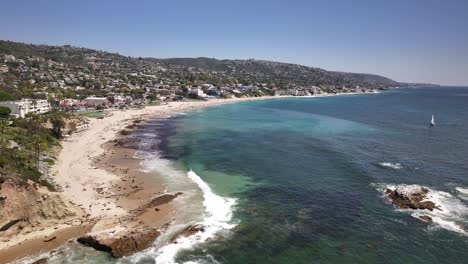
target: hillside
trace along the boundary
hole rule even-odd
[[[386,86],[399,85],[399,83],[388,78],[372,74],[350,73],[335,72],[313,67],[304,66],[295,64],[249,59],[251,60],[221,60],[210,58],[201,57],[199,58],[180,58],[160,59],[155,61],[169,65],[174,64],[189,67],[199,68],[211,71],[223,72],[227,74],[241,78],[247,76],[250,78],[258,81],[263,78],[265,79],[291,82],[300,85],[332,85],[352,87],[358,85],[365,87],[369,85],[380,86]]]
[[[179,58],[165,59],[129,57],[114,53],[70,46],[57,46],[26,44],[8,41],[0,41],[0,89],[17,97],[23,97],[39,91],[45,91],[69,97],[81,97],[92,94],[104,96],[110,92],[117,93],[138,90],[142,92],[154,89],[164,89],[169,90],[176,94],[183,94],[187,87],[199,86],[206,83],[212,84],[216,87],[232,88],[244,86],[258,87],[259,94],[271,94],[275,91],[289,89],[304,90],[313,89],[313,92],[350,92],[360,90],[369,90],[392,86],[402,86],[406,85],[381,76],[369,74],[335,72],[322,69],[294,64],[259,60],[221,60],[209,58]]]

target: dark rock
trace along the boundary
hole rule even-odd
[[[54,237],[44,240],[44,242],[50,242],[56,239],[57,238],[55,235]]]
[[[15,219],[17,220],[13,220],[4,225],[0,227],[0,232],[6,231],[13,226],[19,222],[23,220],[21,219]]]
[[[205,231],[205,227],[201,225],[190,225],[172,238],[170,241],[173,243],[180,237],[187,237],[192,235],[198,232],[203,232]]]
[[[154,241],[160,234],[157,230],[153,229],[142,229],[140,230],[135,230],[123,236],[117,237],[98,239],[91,236],[87,236],[79,238],[78,242],[82,244],[93,248],[97,250],[107,252],[111,254],[114,258],[118,258],[130,255],[143,250],[151,246]]]
[[[40,259],[35,261],[30,264],[46,264],[48,263],[48,259],[46,258],[42,258]]]
[[[102,244],[97,240],[91,236],[85,236],[77,239],[77,242],[81,244],[86,246],[91,247],[99,251],[102,251],[110,253],[112,252],[112,248],[106,245]]]
[[[127,130],[122,130],[118,133],[121,135],[129,135],[131,132]]]
[[[179,192],[175,194],[164,194],[153,199],[149,202],[140,208],[141,209],[151,208],[160,206],[161,205],[166,204],[170,202],[180,195],[182,195],[182,192]]]
[[[399,190],[397,187],[395,190],[390,189],[386,189],[385,194],[391,199],[393,204],[399,208],[406,209],[418,209],[422,210],[426,209],[431,211],[435,209],[439,209],[434,202],[430,201],[423,201],[426,197],[426,196],[429,191],[428,189],[422,187],[420,188],[416,188],[411,192]]]

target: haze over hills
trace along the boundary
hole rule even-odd
[[[43,90],[56,92],[65,89],[70,96],[97,94],[105,95],[109,92],[118,92],[138,89],[148,91],[153,88],[170,90],[175,94],[183,94],[190,87],[200,86],[204,84],[211,84],[215,87],[234,88],[244,86],[255,87],[256,96],[273,94],[277,91],[292,89],[313,93],[319,93],[326,92],[330,93],[343,92],[366,91],[380,88],[412,85],[405,83],[401,83],[382,76],[370,74],[338,72],[294,64],[250,59],[246,60],[221,60],[203,57],[197,58],[175,58],[165,59],[128,57],[119,54],[67,45],[63,46],[36,45],[8,41],[0,41],[0,86],[18,97],[24,96],[25,91],[35,90]]]

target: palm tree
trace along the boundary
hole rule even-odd
[[[41,120],[41,116],[33,112],[30,112],[25,115],[25,119],[29,121],[30,122],[28,126],[29,127],[30,125],[31,132],[38,134],[39,132]]]
[[[46,142],[38,135],[33,135],[31,143],[32,143],[32,147],[34,152],[34,155],[36,163],[36,167],[39,171],[40,161],[40,156],[43,150],[45,150],[47,147],[47,142]]]
[[[65,125],[65,123],[61,115],[57,114],[55,114],[51,116],[49,120],[51,121],[52,125],[52,134],[55,138],[60,139],[62,136],[62,129]]]
[[[62,136],[62,130],[65,126],[66,122],[65,124],[64,117],[68,116],[67,115],[66,113],[57,111],[53,111],[46,116],[46,119],[51,122],[52,126],[51,130],[52,134],[55,138],[60,139]]]

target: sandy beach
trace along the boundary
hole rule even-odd
[[[62,188],[64,196],[80,206],[89,214],[89,218],[113,219],[125,215],[129,210],[133,210],[136,205],[132,200],[142,200],[151,188],[153,195],[162,193],[164,186],[155,182],[150,182],[141,176],[145,174],[139,170],[139,160],[134,158],[135,148],[122,146],[118,148],[113,147],[112,141],[123,136],[118,133],[135,125],[134,121],[143,121],[150,118],[165,118],[178,113],[206,107],[229,103],[262,99],[268,99],[269,97],[260,98],[216,99],[205,101],[171,102],[164,105],[145,107],[144,109],[119,111],[108,111],[109,116],[102,119],[92,119],[88,130],[75,134],[63,142],[63,148],[51,173],[55,182]],[[128,185],[127,178],[134,178],[140,176],[137,180],[133,179],[139,187],[139,191],[132,191],[131,195],[123,189]]]
[[[86,130],[74,134],[62,141],[62,149],[50,171],[51,178],[59,188],[61,194],[66,201],[81,208],[83,213],[64,223],[48,223],[40,230],[33,230],[25,235],[21,234],[0,245],[0,263],[5,263],[41,252],[46,252],[62,245],[68,240],[82,236],[86,233],[98,236],[111,237],[123,236],[135,228],[149,228],[153,230],[163,231],[171,222],[174,210],[170,203],[178,194],[164,194],[165,187],[154,173],[150,175],[140,170],[140,161],[135,156],[137,139],[131,139],[131,130],[149,118],[166,118],[178,113],[185,112],[206,107],[235,102],[276,98],[280,97],[262,97],[260,98],[214,99],[206,101],[171,102],[157,106],[148,106],[143,109],[117,110],[107,110],[105,119],[89,119],[90,127]],[[50,243],[48,238],[53,238],[54,243]]]

